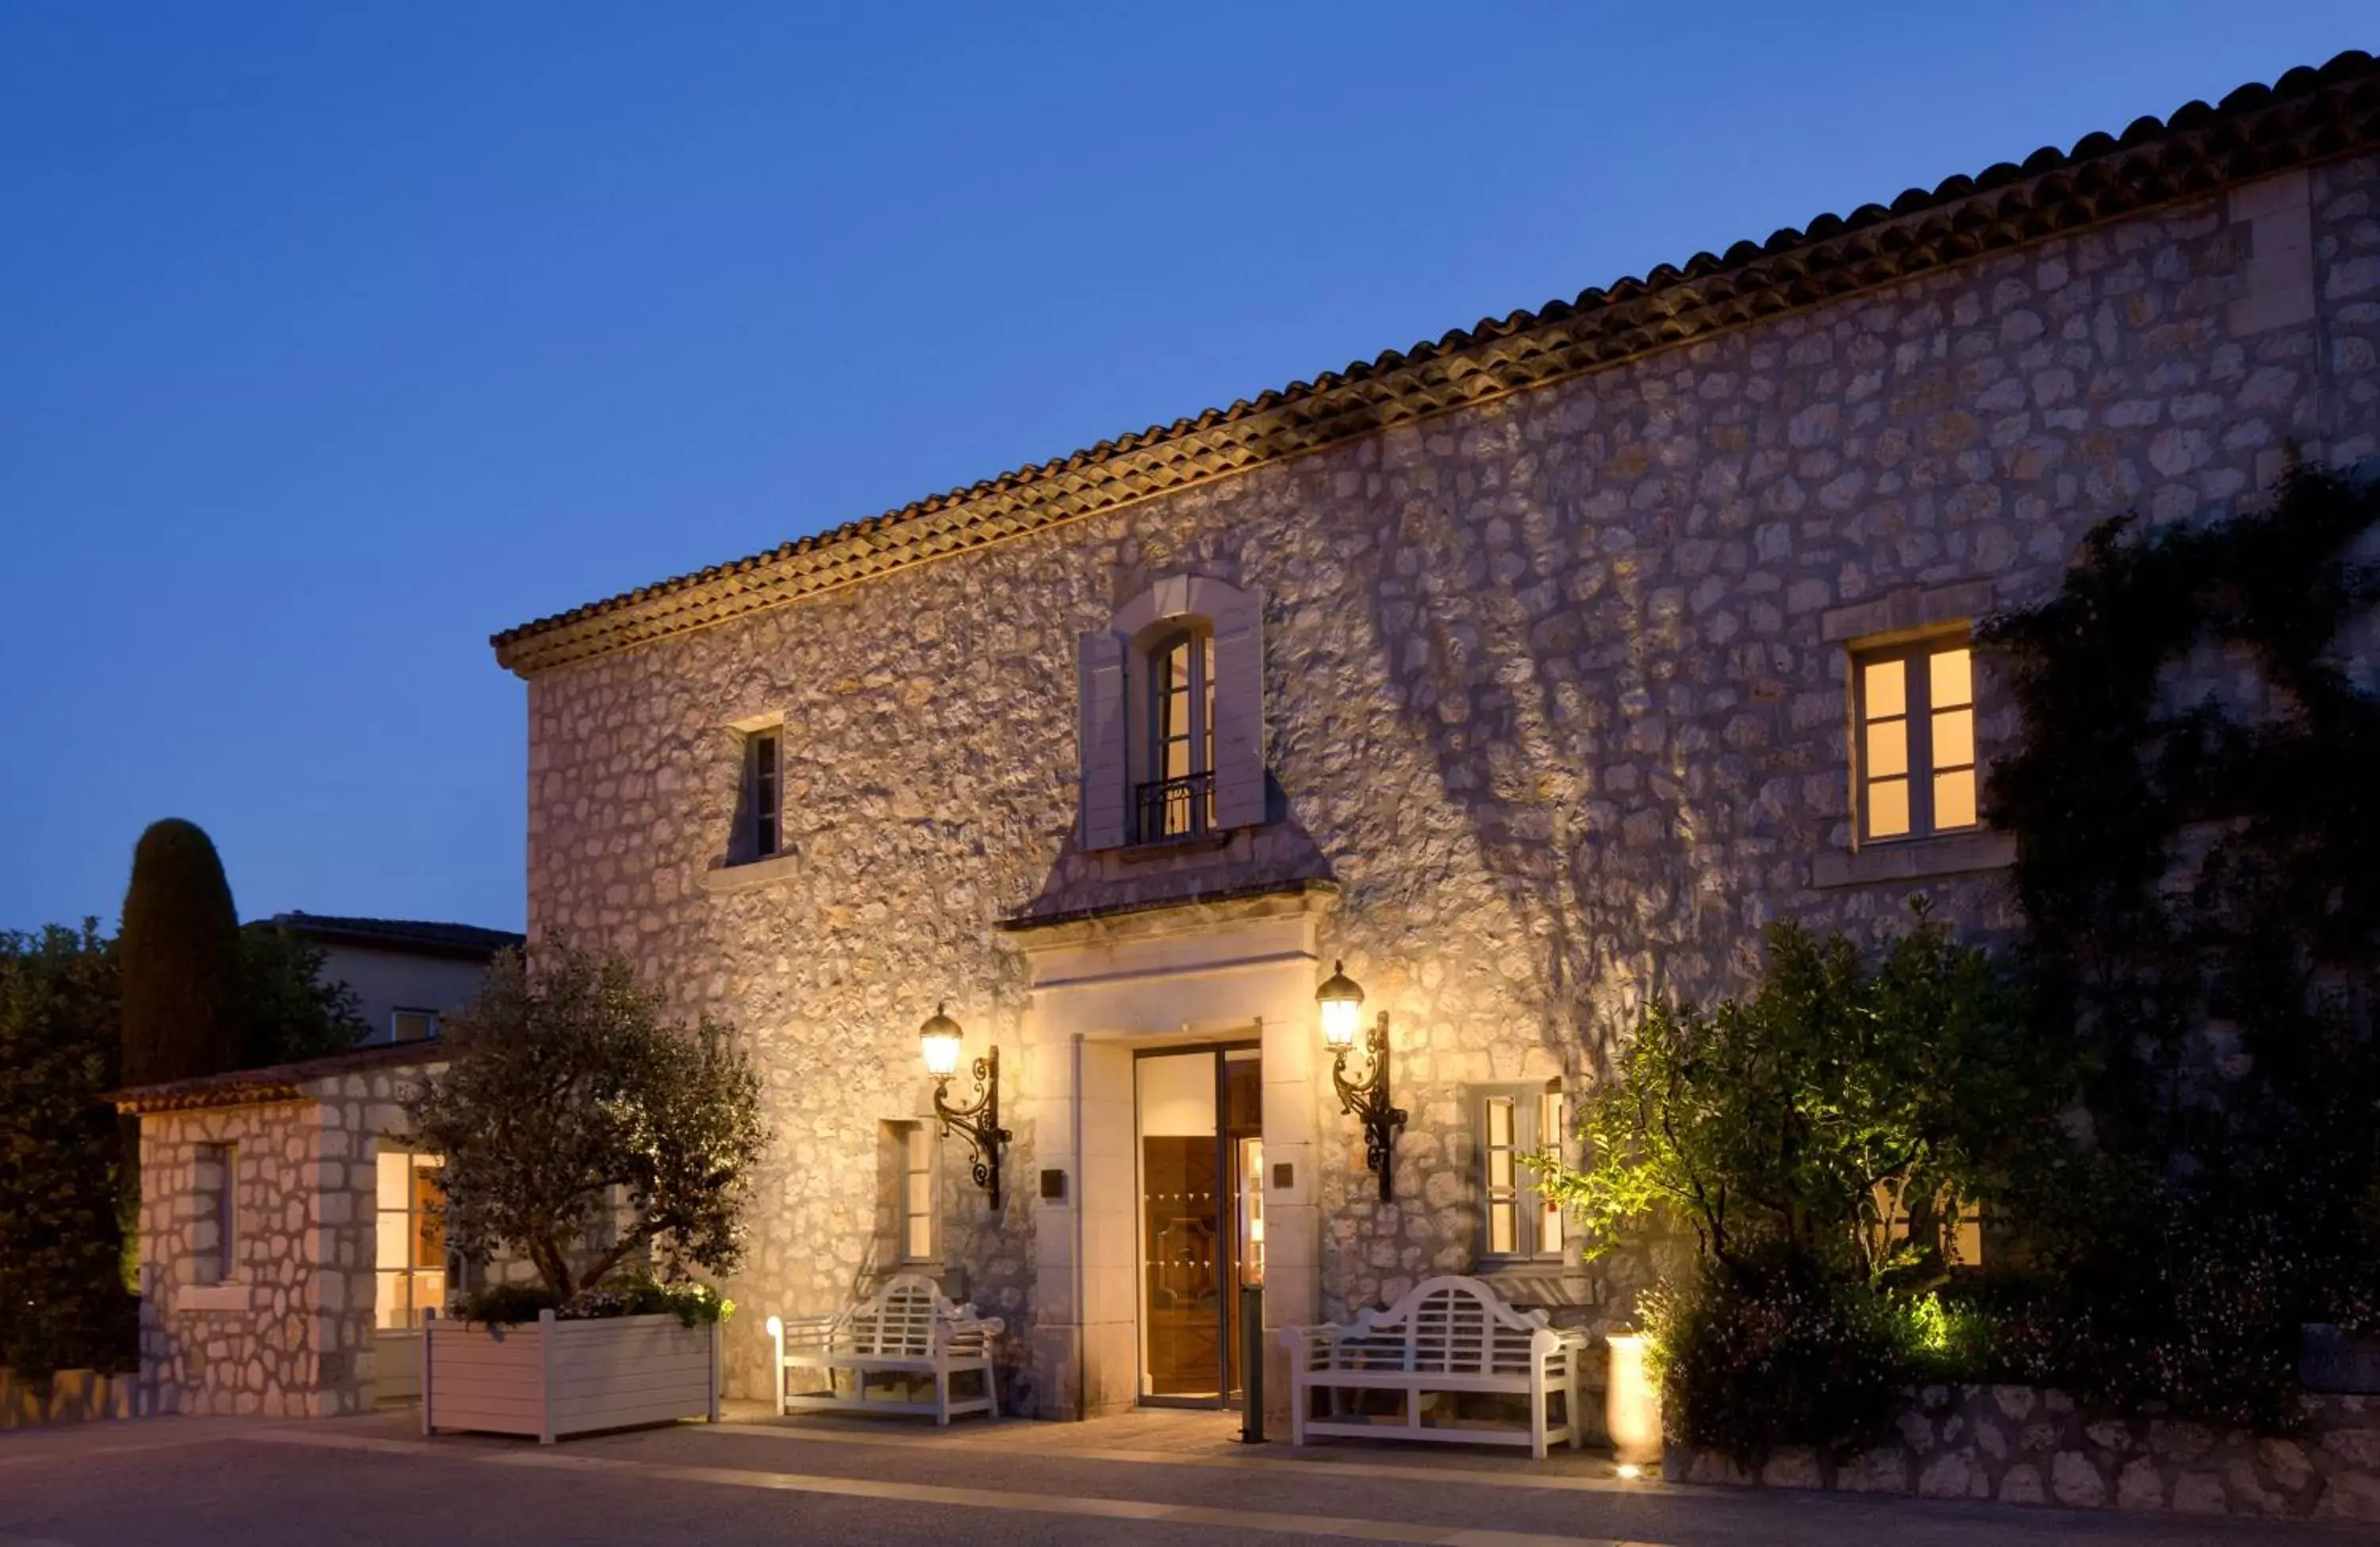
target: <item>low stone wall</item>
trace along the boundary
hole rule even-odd
[[[2062,1392],[2003,1386],[1926,1386],[1914,1391],[1899,1424],[1900,1440],[1837,1466],[1805,1449],[1781,1451],[1754,1475],[1722,1456],[1670,1444],[1662,1466],[1670,1480],[2144,1510],[2245,1514],[2380,1522],[2380,1396],[2307,1396],[2305,1426],[2292,1438],[2266,1438],[2159,1418],[2089,1418]]]

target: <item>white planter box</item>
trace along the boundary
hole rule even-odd
[[[537,1322],[493,1326],[432,1318],[423,1324],[420,1366],[423,1433],[445,1429],[536,1436],[546,1444],[567,1435],[693,1418],[719,1420],[719,1341],[716,1322],[686,1327],[673,1314],[558,1322],[549,1310]]]

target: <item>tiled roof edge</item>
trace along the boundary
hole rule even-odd
[[[2162,121],[2144,116],[2118,135],[2092,133],[2063,152],[2055,147],[1874,204],[1686,261],[1466,329],[1162,427],[1157,426],[734,562],[683,575],[493,635],[499,663],[523,676],[705,627],[912,566],[1232,475],[1367,433],[1621,363],[1629,359],[2265,176],[2380,144],[2380,64],[2358,50],[2263,85],[2244,85],[2213,106],[2193,100]]]
[[[346,1051],[297,1063],[225,1072],[115,1090],[106,1097],[121,1114],[156,1113],[310,1100],[303,1087],[311,1081],[357,1071],[387,1066],[413,1066],[446,1061],[452,1052],[433,1038],[402,1043],[385,1043]]]

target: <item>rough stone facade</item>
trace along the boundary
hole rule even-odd
[[[2305,1398],[2303,1429],[2280,1439],[2159,1419],[2110,1419],[2090,1418],[2062,1393],[2029,1386],[1928,1386],[1913,1392],[1900,1420],[1900,1441],[1832,1466],[1804,1448],[1779,1453],[1754,1475],[1718,1455],[1670,1448],[1663,1465],[1671,1480],[1903,1494],[2076,1507],[2270,1515],[2380,1523],[2380,1398],[2349,1395]]]
[[[143,1412],[323,1417],[362,1411],[371,1401],[374,1294],[374,1167],[378,1135],[403,1132],[401,1067],[332,1071],[299,1081],[236,1080],[141,1115],[140,1308],[140,1408]],[[219,1267],[217,1228],[200,1194],[201,1155],[207,1147],[230,1147],[235,1228],[230,1264]]]
[[[977,1041],[1014,1048],[1033,983],[1005,921],[1327,877],[1340,891],[1323,942],[1391,1016],[1398,1099],[1413,1118],[1397,1150],[1396,1202],[1377,1200],[1354,1123],[1321,1106],[1319,1301],[1334,1316],[1474,1261],[1478,1224],[1463,1090],[1478,1081],[1585,1080],[1648,994],[1720,995],[1752,979],[1765,925],[1784,919],[1872,938],[1899,925],[1914,893],[1971,932],[2011,924],[1990,836],[1857,850],[1852,828],[1846,643],[1900,627],[1970,619],[2049,594],[2087,529],[2124,510],[2166,522],[2236,508],[2282,469],[2287,445],[2342,462],[2372,455],[2380,422],[2380,164],[2356,154],[1841,300],[655,643],[536,673],[528,683],[530,928],[626,949],[683,1010],[733,1022],[763,1068],[776,1140],[738,1301],[800,1314],[841,1307],[873,1268],[880,1122],[917,1115],[925,1099],[915,1028],[944,999]],[[1158,579],[1186,572],[1264,592],[1267,744],[1281,820],[1228,845],[1139,864],[1077,846],[1075,640]],[[1033,1121],[1018,1119],[1004,1209],[992,1217],[944,1145],[945,1286],[1027,1333],[1037,1318]],[[737,725],[783,717],[784,856],[726,869],[741,769]],[[1593,1322],[1627,1316],[1630,1285],[1552,1269],[1523,1295]],[[764,1391],[757,1316],[731,1328],[731,1390]],[[1026,1411],[1066,1409],[1028,1361],[1013,1339],[1008,1399]],[[2014,729],[1985,658],[1978,687],[1985,760]]]

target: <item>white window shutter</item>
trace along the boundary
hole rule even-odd
[[[1113,632],[1102,630],[1081,634],[1078,652],[1078,749],[1084,847],[1093,850],[1119,847],[1129,842],[1125,678],[1126,640]]]
[[[1220,609],[1212,620],[1215,644],[1215,821],[1224,828],[1259,825],[1267,821],[1262,593],[1253,590],[1240,593]]]

